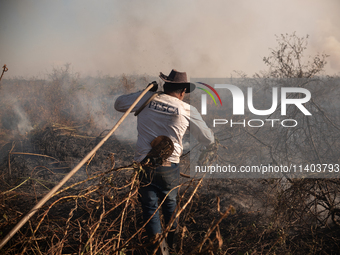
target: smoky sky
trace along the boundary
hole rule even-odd
[[[19,0],[6,1],[0,0],[0,65],[7,64],[9,70],[5,77],[32,77],[43,78],[54,69],[70,63],[74,72],[79,72],[82,76],[133,74],[157,75],[160,71],[167,73],[173,68],[186,72],[193,77],[230,77],[234,70],[243,72],[250,75],[266,69],[262,59],[270,53],[270,48],[276,48],[276,35],[295,32],[299,36],[309,36],[308,54],[325,53],[330,55],[326,69],[326,74],[338,74],[340,67],[340,2],[336,0],[257,0],[237,0],[203,1],[198,0],[180,1],[134,1],[102,0],[98,1],[80,0],[67,1]]]

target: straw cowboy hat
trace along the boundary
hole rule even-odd
[[[180,72],[174,69],[172,69],[172,70],[168,76],[167,76],[161,72],[160,73],[159,77],[165,82],[164,86],[168,86],[172,88],[177,89],[186,88],[186,93],[190,93],[191,92],[196,88],[195,84],[191,83],[187,80],[187,76],[186,72]]]

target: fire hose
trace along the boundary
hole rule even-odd
[[[136,105],[149,90],[155,85],[151,84],[144,90],[130,107],[119,120],[116,124],[104,138],[82,159],[61,181],[32,208],[20,221],[5,237],[0,243],[0,251],[3,247],[30,218],[50,199],[59,188],[63,185],[83,166],[116,130]]]
[[[97,144],[95,148],[90,151],[78,164],[78,165],[71,170],[61,181],[32,208],[21,220],[5,237],[0,243],[0,251],[3,247],[30,218],[50,199],[60,187],[64,185],[97,151],[107,140],[111,136],[124,120],[136,105],[151,88],[153,88],[154,84],[150,84],[139,96],[135,101],[119,120],[116,124],[104,138]],[[182,177],[190,178],[190,176],[182,173],[180,173]],[[6,65],[5,64],[3,74],[5,71]],[[1,81],[2,74],[0,78]]]

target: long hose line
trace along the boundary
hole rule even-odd
[[[150,84],[139,96],[130,107],[119,120],[116,124],[104,138],[96,145],[94,149],[90,152],[79,162],[77,166],[72,169],[67,175],[36,204],[20,221],[5,237],[5,238],[1,240],[0,247],[0,251],[3,247],[30,218],[49,200],[58,189],[62,186],[82,167],[94,154],[106,141],[115,131],[120,125],[136,105],[151,88],[153,88],[154,84]]]

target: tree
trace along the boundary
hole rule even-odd
[[[277,197],[276,206],[277,215],[289,226],[301,223],[308,227],[310,223],[324,226],[331,221],[339,227],[340,207],[339,197],[340,191],[340,181],[337,177],[338,173],[334,171],[334,167],[338,168],[340,155],[340,125],[339,112],[335,105],[339,92],[338,77],[321,77],[328,55],[324,54],[311,57],[306,61],[304,56],[308,43],[308,37],[299,37],[294,33],[277,36],[278,47],[271,50],[270,56],[262,58],[270,70],[261,76],[257,74],[257,77],[265,80],[268,87],[274,86],[295,87],[307,88],[312,94],[312,98],[304,105],[313,116],[306,116],[293,105],[288,108],[285,119],[295,119],[299,124],[295,127],[289,128],[281,127],[271,130],[267,137],[273,140],[266,142],[271,149],[271,159],[277,164],[301,166],[302,172],[297,178],[293,178],[289,175],[277,181],[282,185]],[[295,92],[289,98],[300,98],[305,96]],[[275,118],[280,118],[279,109],[270,117]],[[329,173],[333,169],[332,174]]]
[[[326,59],[329,56],[325,54],[320,55],[318,54],[306,62],[303,62],[304,58],[304,54],[308,44],[308,35],[305,37],[299,37],[294,33],[292,34],[281,34],[280,36],[276,36],[278,44],[278,47],[275,49],[271,49],[271,53],[268,57],[264,57],[263,60],[269,67],[268,77],[277,78],[311,78],[318,74],[322,72],[325,65],[327,64]]]

